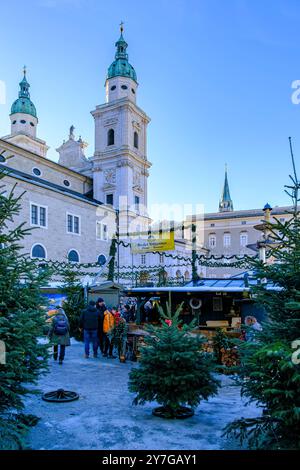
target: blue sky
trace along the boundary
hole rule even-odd
[[[224,177],[224,163],[228,163],[229,183],[235,209],[260,208],[267,202],[275,206],[290,203],[283,190],[291,170],[289,154],[288,135],[293,137],[295,157],[300,167],[300,106],[292,103],[292,82],[300,79],[300,2],[296,0],[115,0],[111,2],[99,0],[32,0],[28,2],[13,0],[0,3],[0,79],[6,83],[7,97],[6,105],[0,105],[0,135],[8,135],[10,127],[8,115],[11,103],[16,98],[23,65],[27,65],[32,99],[37,108],[39,120],[38,136],[50,145],[49,158],[58,159],[55,150],[67,136],[70,125],[74,124],[76,133],[89,143],[86,155],[91,156],[94,150],[94,125],[90,111],[105,100],[104,82],[108,66],[113,60],[115,51],[114,44],[119,35],[119,24],[122,19],[125,23],[124,36],[129,45],[129,59],[136,70],[139,82],[138,103],[151,118],[148,139],[148,158],[153,164],[149,181],[149,203],[204,203],[206,211],[216,211]]]

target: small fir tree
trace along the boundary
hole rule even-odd
[[[82,336],[79,323],[80,315],[82,311],[85,306],[84,293],[82,285],[79,278],[82,274],[75,267],[71,266],[66,268],[62,272],[63,283],[61,288],[61,292],[66,295],[66,299],[64,301],[62,306],[68,318],[70,325],[70,336],[75,338],[76,340],[80,340]]]
[[[181,413],[186,411],[185,406],[195,407],[199,404],[201,399],[207,399],[211,396],[216,394],[219,383],[212,375],[213,363],[210,354],[203,352],[201,348],[204,338],[191,334],[193,324],[181,326],[179,319],[181,305],[172,316],[170,307],[167,303],[167,314],[159,307],[162,322],[161,326],[149,326],[147,330],[149,335],[145,337],[145,345],[142,349],[139,366],[130,372],[129,391],[138,393],[132,403],[136,404],[143,404],[147,401],[155,401],[163,406],[158,409],[163,417],[172,418],[180,417]]]
[[[0,339],[6,347],[6,361],[0,362],[0,436],[4,434],[11,443],[6,446],[20,448],[19,438],[25,427],[18,418],[17,411],[23,408],[23,397],[32,392],[28,384],[36,384],[39,375],[47,370],[47,362],[48,354],[47,345],[39,343],[38,338],[42,335],[45,319],[45,313],[42,308],[43,302],[40,287],[46,283],[51,273],[47,268],[40,266],[37,260],[32,260],[22,252],[22,239],[31,232],[22,224],[15,226],[14,219],[20,213],[22,195],[16,197],[15,192],[15,187],[6,195],[3,184],[0,188]],[[0,168],[0,181],[2,182],[9,170]]]

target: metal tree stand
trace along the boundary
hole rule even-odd
[[[79,395],[75,392],[69,391],[62,389],[58,389],[58,390],[45,393],[41,396],[44,401],[51,402],[62,403],[74,401],[78,399],[79,399]]]

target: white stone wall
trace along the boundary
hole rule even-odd
[[[47,207],[47,228],[34,228],[29,236],[25,237],[23,243],[25,252],[30,253],[32,247],[35,243],[39,243],[43,245],[47,252],[47,259],[58,260],[66,260],[68,253],[71,249],[75,249],[80,255],[80,263],[96,262],[99,255],[103,254],[108,257],[110,246],[110,237],[115,229],[114,223],[115,219],[115,214],[108,207],[96,206],[77,200],[71,198],[48,189],[38,187],[19,180],[15,192],[16,196],[26,191],[22,198],[22,209],[20,214],[13,221],[14,226],[25,221],[26,227],[30,227],[30,203],[41,205]],[[80,235],[67,233],[67,212],[80,217]],[[96,239],[96,221],[106,222],[109,226],[109,241],[104,241]],[[9,190],[17,180],[11,177],[5,177],[5,189]]]
[[[14,157],[8,159],[5,165],[31,175],[35,175],[32,173],[33,168],[38,168],[41,172],[40,178],[64,187],[64,180],[70,181],[70,186],[67,188],[83,194],[84,194],[92,188],[92,181],[88,178],[70,171],[62,166],[58,165],[51,161],[31,154],[22,155],[17,153],[13,153]],[[12,154],[12,152],[8,151],[7,150],[6,155]]]

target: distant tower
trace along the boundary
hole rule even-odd
[[[150,120],[146,113],[136,105],[136,93],[138,85],[136,73],[133,67],[128,61],[127,44],[123,36],[123,25],[121,22],[121,35],[115,44],[116,48],[115,59],[108,69],[107,77],[105,85],[106,89],[106,103],[98,106],[92,112],[95,122],[95,150],[93,161],[94,198],[111,205],[125,214],[128,222],[133,217],[146,215],[147,199],[147,179],[149,175],[148,170],[151,165],[147,158],[147,126]]]
[[[227,174],[227,165],[225,165],[225,176],[224,185],[219,204],[219,212],[228,212],[233,211],[233,203],[230,196],[229,186]]]
[[[2,138],[5,140],[10,141],[17,145],[38,155],[46,158],[48,148],[46,142],[36,137],[38,120],[35,106],[31,100],[29,91],[30,85],[27,80],[26,75],[26,68],[24,67],[23,72],[24,76],[19,84],[20,88],[17,101],[16,99],[12,105],[10,117],[11,123],[11,134]]]
[[[19,84],[20,90],[18,95],[18,99],[12,104],[10,117],[11,123],[11,135],[22,133],[35,138],[36,136],[36,127],[38,123],[38,120],[35,106],[31,100],[29,91],[30,85],[26,78],[26,68],[24,67],[23,71],[24,75],[23,78]]]

